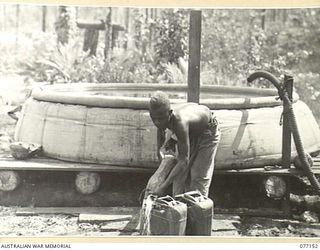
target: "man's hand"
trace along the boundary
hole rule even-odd
[[[165,194],[166,187],[162,185],[161,185],[155,189],[154,193],[159,196],[161,196]]]
[[[157,154],[157,156],[160,162],[162,161],[165,156],[163,152],[161,151],[163,150],[159,150]]]

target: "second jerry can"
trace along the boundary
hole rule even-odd
[[[187,206],[183,203],[176,200],[169,196],[164,196],[166,197],[161,197],[156,199],[153,204],[150,215],[150,229],[151,235],[185,235],[187,219]]]
[[[188,208],[187,213],[187,222],[186,235],[195,235],[210,236],[212,230],[213,208],[213,202],[211,199],[204,196],[198,191],[192,191],[179,195],[175,196],[175,199],[182,202],[186,204]]]

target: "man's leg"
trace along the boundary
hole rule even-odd
[[[220,139],[220,132],[219,130],[213,135],[211,131],[207,131],[203,134],[200,142],[199,143],[198,151],[195,159],[190,169],[190,178],[191,176],[190,184],[187,191],[191,191],[198,190],[203,196],[208,196],[210,186],[214,169],[214,161],[217,149]]]
[[[174,178],[172,188],[172,192],[173,196],[180,194],[181,194],[187,191],[186,188],[186,183],[188,178],[189,172],[190,171],[185,171],[180,173]]]

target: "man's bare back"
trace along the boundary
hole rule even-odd
[[[208,107],[194,103],[186,103],[182,104],[176,104],[172,105],[172,117],[170,121],[169,128],[171,130],[175,133],[180,132],[176,130],[181,126],[188,126],[189,136],[195,136],[201,133],[206,127],[211,118],[211,112]]]

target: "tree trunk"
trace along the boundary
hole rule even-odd
[[[58,20],[55,23],[55,29],[57,33],[57,36],[58,44],[64,44],[68,43],[69,39],[74,38],[75,36],[77,27],[76,26],[75,11],[75,7],[71,7],[61,6],[59,8]]]
[[[272,11],[272,21],[275,22],[276,20],[276,13],[277,15],[276,11],[278,11],[274,9],[270,11]]]
[[[151,26],[149,26],[149,49],[152,50],[153,48],[153,33],[154,33],[153,29],[153,25]],[[153,22],[154,20],[154,8],[151,8],[150,11],[150,17]]]
[[[47,10],[47,6],[42,6],[42,32],[46,32],[46,22]]]
[[[16,46],[18,45],[18,41],[19,29],[19,23],[20,9],[20,5],[16,5],[16,39],[15,43],[16,41]]]
[[[99,30],[95,29],[86,29],[85,31],[84,38],[83,51],[90,51],[89,54],[92,55],[96,55],[96,53],[98,42],[99,34]]]
[[[111,51],[112,33],[112,9],[113,8],[109,7],[109,11],[106,18],[106,24],[105,22],[106,27],[105,32],[105,45],[104,54],[106,60],[108,57],[111,58]]]
[[[261,26],[262,30],[265,30],[265,25],[266,11],[264,8],[262,11],[261,9]]]
[[[2,9],[1,22],[1,31],[5,31],[6,29],[6,5],[2,5]]]
[[[285,8],[283,11],[283,23],[284,25],[287,21],[287,11]]]
[[[130,10],[131,9],[127,8],[125,10],[125,30],[127,37],[129,37],[130,31]],[[128,48],[128,42],[127,38],[124,45],[124,49],[127,50]]]

